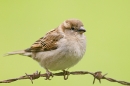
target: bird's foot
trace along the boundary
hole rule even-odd
[[[46,76],[45,80],[51,80],[50,77],[51,75],[52,79],[54,75],[53,74],[53,73],[47,70],[46,72]]]
[[[64,76],[64,80],[67,80],[69,75],[70,75],[69,71],[67,71],[63,70]]]

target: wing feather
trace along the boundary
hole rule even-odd
[[[62,37],[63,39],[63,35],[59,33],[55,28],[54,30],[53,30],[49,32],[43,37],[42,37],[33,44],[32,45],[32,46],[24,51],[29,52],[39,52],[42,51],[40,52],[53,50],[57,49],[58,46],[57,43]]]

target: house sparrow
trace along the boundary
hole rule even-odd
[[[85,53],[86,49],[86,38],[84,34],[83,33],[87,31],[84,29],[83,24],[80,20],[76,19],[70,19],[66,20],[56,28],[50,31],[43,37],[42,37],[33,44],[32,43],[31,47],[24,50],[20,50],[12,52],[7,53],[6,55],[12,55],[17,54],[30,57],[37,61],[46,71],[48,76],[47,80],[51,74],[52,73],[48,71],[50,70],[52,71],[61,70],[65,71],[65,69],[67,69],[73,66],[79,62],[82,58]]]

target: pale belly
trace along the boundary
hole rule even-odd
[[[82,41],[84,42],[81,42],[81,44],[77,43],[70,43],[67,45],[60,46],[58,49],[44,52],[39,52],[35,54],[37,55],[33,58],[36,60],[40,63],[40,65],[46,69],[48,69],[54,71],[59,70],[63,70],[67,68],[69,68],[73,66],[79,62],[82,58],[85,52],[86,48],[86,42]],[[73,44],[74,45],[69,45],[69,44]]]
[[[58,70],[63,70],[67,68],[69,68],[73,66],[79,62],[81,60],[82,56],[76,56],[71,53],[73,52],[65,51],[59,51],[58,53],[58,49],[56,53],[56,51],[51,51],[53,52],[49,51],[45,53],[46,52],[41,52],[37,53],[36,57],[40,59],[36,61],[38,61],[39,62],[41,66],[47,69],[55,71]]]

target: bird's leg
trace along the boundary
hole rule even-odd
[[[46,75],[47,73],[45,80],[51,80],[50,77],[51,75],[53,78],[53,73],[51,72],[47,69],[46,70]]]
[[[64,80],[67,80],[69,75],[70,75],[69,71],[62,70],[64,74]]]

